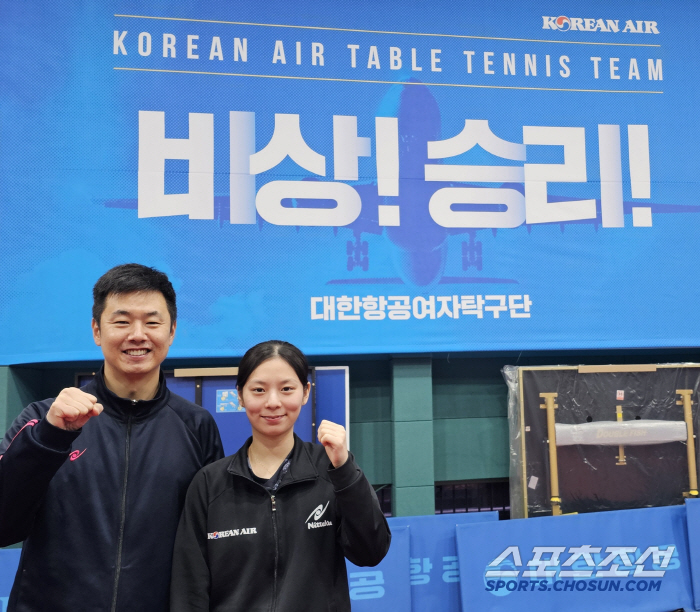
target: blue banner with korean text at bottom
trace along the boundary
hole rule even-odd
[[[461,587],[462,601],[474,610],[496,612],[555,610],[579,611],[604,610],[647,612],[665,612],[682,608],[694,610],[686,521],[686,508],[682,506],[667,507],[515,520],[485,524],[481,526],[461,525],[457,527],[457,539],[462,576]]]
[[[699,259],[694,254],[700,225],[700,122],[696,121],[700,64],[696,34],[700,5],[696,0],[618,0],[453,2],[283,1],[108,0],[93,2],[3,0],[0,10],[0,296],[0,364],[100,359],[90,331],[91,288],[97,278],[115,264],[135,261],[161,268],[170,275],[179,297],[178,334],[170,354],[177,358],[239,357],[252,345],[273,336],[289,339],[311,355],[448,351],[698,346]]]
[[[411,611],[411,594],[409,560],[410,556],[409,526],[400,526],[392,524],[393,520],[389,519],[390,527],[392,536],[390,550],[380,564],[375,567],[359,567],[346,560],[350,593],[352,612],[379,612],[389,610]]]
[[[463,574],[458,558],[455,526],[465,524],[478,526],[498,521],[498,512],[490,511],[434,515],[430,516],[398,517],[390,519],[390,528],[405,525],[410,526],[410,580],[413,612],[422,612],[428,610],[439,610],[443,612],[458,612],[470,609],[462,607],[459,585]]]
[[[433,610],[444,612],[460,612],[462,608],[459,590],[460,577],[455,526],[461,524],[476,524],[498,520],[498,512],[475,512],[424,516],[390,517],[388,521],[392,534],[391,548],[384,560],[375,568],[359,568],[347,562],[353,612],[382,612],[388,609],[403,612]]]
[[[497,513],[473,513],[388,519],[392,533],[392,545],[386,558],[375,568],[358,567],[347,561],[349,587],[353,612],[421,612],[437,610],[441,612],[498,612],[558,610],[589,612],[593,610],[668,612],[682,608],[700,610],[700,605],[693,606],[693,587],[698,583],[698,528],[700,500],[688,500],[686,507],[679,506],[506,521],[497,522]],[[0,612],[4,611],[19,560],[20,550],[0,550]]]

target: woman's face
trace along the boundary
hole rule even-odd
[[[245,409],[254,431],[265,436],[275,437],[289,433],[293,428],[301,408],[308,401],[309,385],[303,385],[290,365],[283,359],[275,357],[261,363],[251,374],[240,392],[240,403]]]

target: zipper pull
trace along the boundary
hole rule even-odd
[[[276,502],[275,497],[273,494],[271,497],[272,509],[272,511],[275,512],[276,510]]]

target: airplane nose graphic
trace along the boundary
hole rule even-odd
[[[405,283],[423,287],[436,284],[443,275],[447,254],[447,245],[445,241],[432,251],[419,251],[405,250],[396,246],[392,246],[392,256],[401,277]]]

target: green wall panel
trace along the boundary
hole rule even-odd
[[[9,416],[8,396],[9,388],[9,382],[10,374],[9,367],[0,367],[0,425],[3,430],[3,434],[7,429],[12,419]]]
[[[433,485],[428,486],[414,487],[395,487],[392,489],[393,507],[393,516],[410,516],[431,515],[435,513],[435,490]]]
[[[432,361],[428,359],[393,359],[392,364],[392,428],[393,448],[392,511],[395,516],[433,514],[435,510],[434,491],[434,473],[432,387]]]
[[[431,359],[398,359],[392,361],[392,415],[394,421],[432,421],[433,416],[432,403],[432,384]]]
[[[36,394],[41,388],[41,379],[36,370],[8,367],[0,367],[0,422],[3,427],[3,435],[14,419],[21,411],[24,406],[37,398]]]
[[[450,359],[450,360],[433,360],[433,410],[434,418],[493,417],[507,417],[507,388],[500,371],[504,362],[494,359]]]
[[[350,416],[351,422],[391,422],[391,370],[389,360],[382,361],[350,362],[350,398],[351,412]]]
[[[434,420],[435,470],[435,482],[509,477],[509,446],[508,423],[506,418],[494,417],[488,418],[441,419]]]
[[[392,483],[392,465],[391,384],[391,368],[389,360],[375,360],[371,361],[350,361],[350,439],[351,449],[358,463],[371,483],[377,485]]]
[[[359,465],[372,485],[388,484],[392,483],[392,428],[390,422],[377,422],[361,423],[351,422],[350,429],[350,447]]]
[[[429,421],[415,421],[411,422],[398,422],[394,423],[394,482],[398,487],[414,487],[428,485],[432,486],[434,481],[433,436],[433,423]]]

